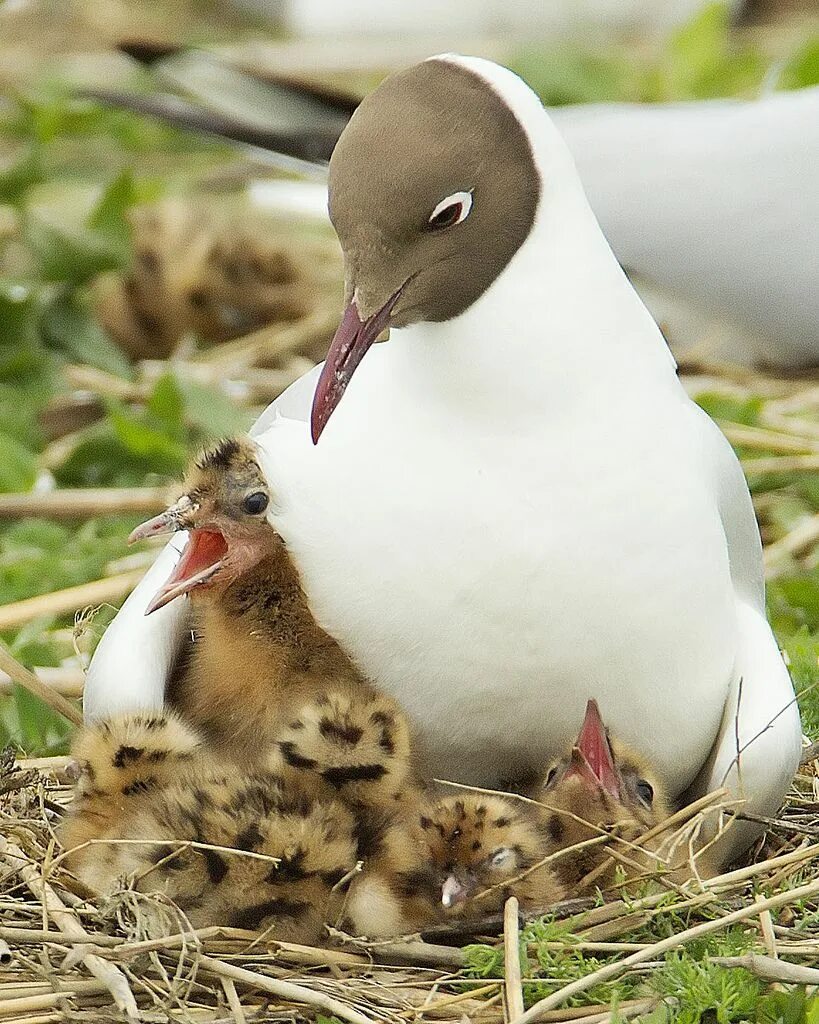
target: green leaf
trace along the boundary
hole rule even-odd
[[[183,469],[187,461],[187,451],[185,446],[170,438],[162,428],[151,425],[144,416],[140,415],[123,404],[111,401],[108,405],[108,419],[113,428],[115,436],[130,453],[149,463],[155,463],[158,471],[165,469],[177,473]]]
[[[0,346],[33,347],[38,344],[37,319],[38,310],[37,293],[32,289],[25,285],[6,280],[0,280]]]
[[[185,405],[185,421],[197,434],[196,440],[201,443],[208,440],[246,431],[251,424],[253,417],[247,410],[239,407],[224,394],[212,388],[187,380],[179,380],[178,385],[184,397]]]
[[[120,349],[106,334],[83,304],[77,293],[61,292],[44,310],[41,323],[43,335],[50,345],[68,354],[73,360],[94,366],[124,378],[132,378],[133,371],[130,363]]]
[[[737,398],[727,395],[722,392],[703,392],[695,395],[694,400],[711,418],[750,426],[757,425],[764,404],[763,399],[757,396],[751,396],[747,398]]]
[[[158,379],[146,405],[147,412],[162,424],[169,433],[180,437],[184,430],[184,420],[185,402],[176,377],[169,372],[164,374]]]
[[[786,89],[798,89],[819,85],[819,36],[813,36],[806,44],[786,65],[780,77],[780,85]]]
[[[130,171],[126,169],[111,181],[103,193],[98,204],[88,219],[87,226],[107,238],[113,246],[120,247],[126,255],[130,249],[130,230],[125,215],[129,207],[133,205],[137,198],[133,177]]]
[[[40,148],[34,144],[22,147],[9,158],[0,161],[0,203],[16,204],[24,196],[29,187],[42,179],[42,165]]]
[[[605,55],[593,54],[574,48],[561,48],[550,53],[547,60],[543,60],[543,54],[535,52],[525,53],[517,57],[511,66],[538,94],[546,105],[555,106],[577,103],[588,103],[602,101],[620,96],[626,91],[627,65],[621,59]]]
[[[3,433],[0,437],[0,491],[5,492],[26,491],[30,489],[37,476],[36,455],[15,439]]]
[[[127,263],[127,254],[120,245],[101,233],[86,229],[73,230],[67,227],[55,225],[30,212],[26,216],[24,232],[25,239],[37,261],[40,274],[44,280],[54,282],[66,281],[76,284],[83,283],[101,272],[121,268]]]

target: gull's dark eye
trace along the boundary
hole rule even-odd
[[[250,515],[259,515],[267,509],[269,502],[268,495],[261,491],[257,491],[246,496],[243,501],[243,510]]]
[[[472,205],[472,193],[468,191],[459,191],[445,198],[438,203],[428,218],[427,226],[429,230],[436,231],[451,227],[463,221],[469,215]]]
[[[645,805],[650,807],[652,805],[654,797],[654,792],[653,788],[649,782],[643,779],[639,779],[636,784],[636,788],[638,796]]]

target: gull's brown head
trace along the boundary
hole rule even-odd
[[[341,136],[329,164],[329,213],[343,249],[347,309],[332,343],[315,393],[311,427],[316,442],[367,349],[386,328],[449,320],[463,313],[489,288],[527,238],[534,222],[540,194],[540,178],[527,134],[499,89],[469,62],[441,56],[389,77],[361,103]]]
[[[201,453],[192,463],[186,475],[183,496],[164,512],[138,527],[131,535],[130,542],[182,530],[188,531],[187,543],[173,572],[147,609],[146,615],[184,594],[217,594],[258,563],[270,550],[277,536],[265,517],[271,501],[269,488],[257,460],[255,445],[247,438],[230,438],[222,441]]]

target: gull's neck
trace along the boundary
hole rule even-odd
[[[674,361],[660,332],[618,264],[588,204],[568,149],[533,93],[508,71],[479,60],[459,59],[478,72],[492,78],[527,131],[542,183],[539,207],[529,237],[484,295],[459,317],[441,324],[424,323],[394,332],[384,355],[385,370],[400,376],[402,389],[420,388],[428,402],[438,392],[450,406],[461,394],[464,404],[485,413],[548,406],[553,410],[574,400],[597,401],[598,392],[605,390],[607,405],[618,395],[625,401],[667,388],[679,389]]]

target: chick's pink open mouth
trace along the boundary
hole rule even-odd
[[[189,531],[187,543],[178,562],[167,581],[154,597],[146,610],[146,615],[162,607],[177,597],[187,593],[195,587],[203,584],[215,574],[228,550],[227,542],[220,531],[209,529],[193,529]]]

